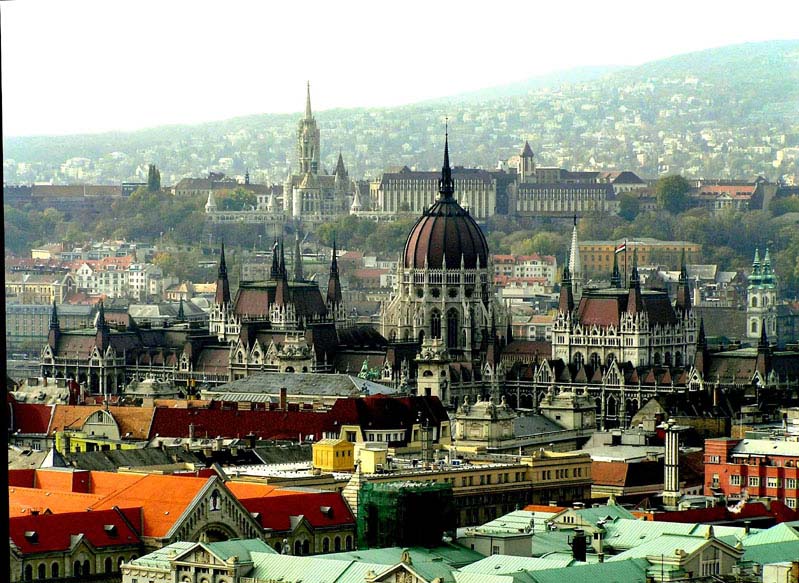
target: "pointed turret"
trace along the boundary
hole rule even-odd
[[[452,199],[454,192],[454,181],[452,177],[452,171],[450,166],[448,146],[448,130],[445,134],[444,162],[442,168],[441,178],[439,181],[439,192],[442,200]]]
[[[313,119],[311,104],[310,85],[310,81],[307,81],[306,92],[305,119],[309,121]]]
[[[694,367],[704,376],[706,375],[709,362],[708,347],[705,332],[704,321],[701,317],[696,346],[696,350],[694,360]]]
[[[52,330],[60,331],[60,324],[58,315],[57,306],[55,300],[53,300],[52,308],[50,317],[49,322],[49,329]]]
[[[525,144],[521,153],[521,157],[524,158],[531,158],[535,155],[534,154],[531,147],[529,143],[529,141],[525,141]]]
[[[285,253],[284,242],[281,238],[280,244],[279,255],[279,260],[278,269],[280,277],[287,279],[287,273],[285,259]]]
[[[343,159],[341,152],[339,153],[336,166],[334,174],[338,177],[339,175],[343,178],[348,176],[348,175]]]
[[[218,304],[229,304],[231,297],[225,258],[224,243],[222,243],[221,246],[217,280],[216,285],[215,302]]]
[[[330,310],[334,310],[342,303],[342,294],[337,261],[337,251],[336,242],[334,238],[327,292],[327,304]]]
[[[760,338],[758,344],[758,349],[759,351],[763,349],[768,349],[769,343],[766,330],[767,326],[766,322],[764,319],[761,323],[761,333]]]
[[[302,260],[301,242],[300,241],[299,232],[295,232],[294,264],[294,280],[299,282],[300,281],[304,281],[303,267]]]
[[[755,368],[760,374],[763,379],[765,379],[771,370],[771,364],[772,350],[766,332],[767,324],[765,320],[761,320],[761,333],[757,348],[757,355],[755,364]]]
[[[688,276],[685,250],[683,247],[681,261],[681,265],[676,300],[676,307],[682,314],[686,314],[691,311],[691,302],[690,285]]]
[[[621,281],[622,281],[621,275],[618,264],[618,254],[614,252],[613,261],[613,268],[610,280],[611,286],[612,288],[616,288],[618,289],[622,287]]]
[[[752,272],[748,279],[750,286],[755,285],[759,285],[761,281],[761,265],[759,251],[756,247],[752,267]]]
[[[627,308],[627,313],[634,314],[643,311],[643,303],[641,294],[640,281],[637,265],[637,249],[633,251],[632,269],[629,284],[629,288]]]
[[[207,201],[205,207],[205,212],[208,213],[216,212],[218,207],[217,208],[217,202],[216,204],[213,188],[209,192]]]
[[[568,265],[564,265],[560,290],[559,303],[559,311],[567,316],[571,315],[574,309],[574,301],[572,289],[571,276]]]
[[[49,322],[48,343],[51,348],[55,349],[60,332],[60,325],[55,299],[53,303]]]
[[[272,262],[270,270],[270,279],[276,279],[279,275],[279,244],[276,236],[272,249]]]
[[[98,348],[103,354],[109,345],[110,337],[110,330],[107,322],[105,318],[104,304],[101,300],[99,304],[97,317],[95,323],[95,328],[96,332],[95,339],[95,343]]]
[[[569,266],[570,278],[573,292],[577,297],[581,296],[582,286],[582,273],[581,260],[579,250],[577,223],[577,215],[575,214],[573,218],[573,228],[570,252],[569,257]]]
[[[519,161],[518,172],[520,176],[520,182],[524,183],[535,182],[535,177],[536,171],[533,151],[528,142],[526,141],[520,156]]]
[[[284,246],[281,240],[280,247],[280,256],[278,270],[276,291],[275,292],[275,299],[274,303],[279,306],[287,306],[290,302],[290,295],[285,264]]]
[[[184,308],[184,304],[181,296],[179,303],[179,307],[177,315],[177,321],[179,322],[183,322],[186,320]]]

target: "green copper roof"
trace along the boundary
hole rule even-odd
[[[765,564],[796,560],[799,555],[799,541],[788,541],[752,546],[754,547],[745,548],[744,553],[743,560],[750,561],[763,565]]]
[[[168,545],[131,561],[130,564],[143,566],[153,568],[170,569],[170,559],[174,558],[175,556],[184,552],[198,543],[179,541]]]
[[[208,543],[203,543],[211,552],[225,561],[232,556],[238,556],[240,561],[245,561],[250,560],[250,553],[255,552],[259,552],[277,554],[277,552],[266,543],[259,539],[230,539],[232,540]]]
[[[799,527],[794,526],[784,523],[780,523],[770,528],[751,534],[742,540],[745,548],[767,544],[794,541],[799,541]]]

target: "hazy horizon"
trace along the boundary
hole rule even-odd
[[[799,18],[799,3],[776,1],[760,3],[756,14],[744,3],[728,5],[718,15],[712,6],[678,0],[665,15],[630,0],[583,5],[574,1],[546,7],[520,3],[503,4],[499,10],[477,10],[469,3],[410,1],[392,9],[366,2],[350,2],[343,6],[317,2],[279,6],[247,1],[158,3],[153,0],[98,2],[87,0],[60,2],[44,1],[3,3],[0,9],[4,137],[133,131],[157,126],[194,124],[256,114],[296,113],[304,107],[305,82],[310,79],[314,111],[359,107],[391,107],[470,92],[584,67],[633,66],[677,55],[734,44],[796,38],[793,25]]]

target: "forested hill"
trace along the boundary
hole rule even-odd
[[[494,167],[498,161],[517,153],[525,139],[529,139],[540,164],[582,169],[626,168],[649,178],[667,172],[699,177],[748,178],[760,174],[773,179],[796,170],[799,144],[799,39],[729,46],[687,54],[624,69],[583,68],[472,93],[394,108],[331,110],[316,113],[322,132],[323,164],[331,169],[340,150],[352,177],[374,176],[388,166],[407,164],[424,170],[440,166],[441,127],[444,116],[450,117],[453,160],[456,164]],[[187,176],[200,176],[213,169],[240,176],[249,168],[255,180],[281,180],[293,161],[297,115],[256,115],[191,126],[168,126],[132,132],[58,137],[25,137],[4,139],[4,180],[7,184],[54,180],[58,182],[115,182],[145,178],[148,163],[157,163],[165,185]]]

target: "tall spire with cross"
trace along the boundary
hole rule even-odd
[[[441,177],[439,181],[439,192],[443,200],[453,199],[454,191],[454,181],[452,177],[452,171],[450,165],[448,146],[448,118],[445,122],[445,137],[444,160]]]

